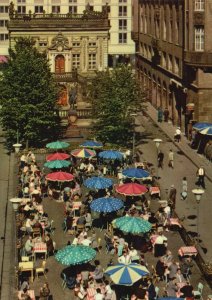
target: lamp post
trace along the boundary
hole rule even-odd
[[[14,150],[15,148],[15,153],[19,153],[20,149],[22,145],[22,144],[19,143],[19,132],[17,128],[17,134],[16,132],[17,136],[16,142],[17,143],[13,144]]]
[[[157,167],[157,179],[159,179],[159,175],[158,160],[158,153],[160,144],[162,141],[162,139],[157,138],[153,140],[155,143],[157,151],[156,163]]]
[[[133,133],[132,148],[132,153],[133,161],[134,163],[135,151],[135,128],[133,129]],[[130,116],[133,117],[134,117],[134,128],[135,126],[135,117],[138,115],[135,113],[131,113]]]
[[[9,201],[12,203],[14,212],[17,212],[19,205],[22,200],[21,198],[11,198]]]
[[[195,195],[197,204],[197,241],[199,241],[199,206],[201,199],[201,198],[205,191],[203,189],[197,188],[198,189],[194,189],[193,188],[192,193]]]

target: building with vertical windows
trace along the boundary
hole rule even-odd
[[[212,24],[211,13],[212,5],[210,1],[206,0],[165,0],[161,1],[157,0],[135,0],[133,3],[134,8],[133,25],[133,38],[136,43],[136,67],[139,79],[142,85],[147,91],[149,99],[155,107],[168,108],[171,121],[175,124],[180,126],[187,133],[192,122],[197,121],[212,121],[212,45],[211,32]]]
[[[108,65],[112,67],[119,63],[125,62],[129,63],[134,61],[134,42],[131,37],[132,25],[131,27],[132,13],[132,0],[13,0],[17,14],[28,14],[30,10],[32,14],[40,14],[44,12],[47,14],[53,13],[54,14],[82,14],[85,9],[87,4],[89,3],[90,9],[96,11],[102,11],[102,9],[107,3],[108,9],[108,17],[110,21],[109,41],[108,48]],[[8,7],[11,0],[0,0],[0,55],[6,55],[8,52],[8,37],[7,22],[9,18],[8,13]]]

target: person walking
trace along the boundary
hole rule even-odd
[[[159,150],[158,157],[158,168],[164,169],[163,168],[164,153],[163,152]]]
[[[204,182],[205,175],[205,171],[203,167],[201,165],[200,167],[197,171],[198,180],[196,184],[199,186],[202,186],[203,189],[205,189],[205,180]]]
[[[177,191],[175,187],[173,186],[175,185],[171,185],[171,187],[169,193],[169,198],[168,203],[171,208],[171,209],[172,214],[175,209],[176,203],[176,199]]]
[[[180,127],[177,127],[174,137],[175,141],[179,143],[181,140],[181,132]]]
[[[170,149],[168,155],[168,166],[172,168],[174,168],[174,154],[172,150],[173,149]]]
[[[188,188],[187,179],[188,178],[184,177],[183,176],[182,185],[181,200],[186,200],[187,198],[187,194]]]

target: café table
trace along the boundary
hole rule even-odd
[[[181,247],[178,251],[178,253],[181,257],[184,256],[196,256],[198,252],[195,246],[185,246]]]
[[[19,262],[19,266],[18,264],[19,269],[21,272],[25,272],[30,271],[31,273],[31,281],[32,283],[34,279],[33,275],[34,263],[31,261],[27,262]]]
[[[149,188],[149,192],[151,196],[156,195],[158,195],[159,199],[160,197],[160,191],[159,187],[157,187],[153,186]]]
[[[33,249],[34,259],[35,262],[36,258],[36,254],[39,253],[43,253],[45,256],[45,261],[47,257],[47,247],[46,243],[42,242],[36,242],[34,245]]]

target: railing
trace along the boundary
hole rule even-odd
[[[77,113],[78,119],[90,119],[91,117],[91,109],[87,108],[83,108],[85,109],[77,109]]]
[[[65,73],[57,73],[59,74],[55,73],[53,74],[54,80],[57,82],[76,82],[78,79],[78,74],[75,72],[67,72]]]

